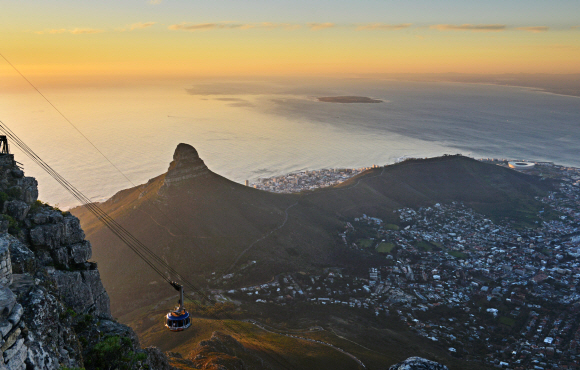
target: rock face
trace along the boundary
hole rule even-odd
[[[203,177],[207,176],[211,173],[198,154],[194,147],[188,144],[180,143],[177,147],[174,153],[173,160],[170,164],[169,168],[164,180],[164,185],[167,186],[189,179],[199,177]]]
[[[96,264],[88,261],[92,254],[91,243],[87,241],[76,217],[37,201],[38,193],[36,179],[25,176],[22,170],[17,167],[12,155],[0,155],[0,262],[0,369],[19,370],[74,368],[95,369],[99,368],[148,369],[171,370],[166,357],[156,348],[141,349],[136,335],[130,328],[113,320],[110,311],[108,295],[103,286]],[[184,151],[185,162],[191,161]]]
[[[410,357],[404,361],[391,366],[388,370],[448,370],[447,367],[436,362],[432,361],[419,357]]]

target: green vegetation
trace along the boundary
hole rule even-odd
[[[377,246],[376,250],[378,253],[382,253],[386,254],[391,253],[391,252],[395,247],[396,246],[392,243],[388,242],[382,242]]]
[[[121,338],[118,336],[107,336],[100,342],[95,345],[88,354],[85,363],[89,369],[104,370],[118,369],[120,370],[131,369],[136,362],[145,360],[147,356],[145,353],[136,353],[130,349],[133,347],[130,339],[125,337]]]
[[[59,316],[61,320],[66,318],[69,317],[75,318],[77,315],[77,314],[73,309],[69,308],[66,308],[68,309],[59,315]]]
[[[8,194],[7,194],[4,192],[0,192],[0,208],[2,208],[4,204],[9,198]]]
[[[421,250],[427,252],[432,251],[434,245],[426,241],[420,241],[415,244],[416,247]]]
[[[20,198],[22,194],[22,192],[20,188],[18,187],[13,187],[7,190],[6,189],[6,194],[7,194],[9,198]]]
[[[373,245],[374,241],[369,239],[362,239],[358,241],[357,244],[360,248],[365,248],[363,249],[369,248]]]
[[[503,316],[499,318],[499,322],[502,324],[512,327],[514,326],[516,322],[515,321],[513,318],[510,318],[508,317]]]
[[[385,230],[389,230],[398,231],[400,229],[398,225],[392,224],[386,224],[384,227]]]
[[[466,254],[458,251],[448,251],[448,254],[452,256],[457,258],[462,259],[466,258],[467,256]]]
[[[83,315],[82,318],[77,318],[78,320],[76,324],[75,325],[75,330],[77,333],[82,332],[89,328],[93,323],[93,317],[94,316],[86,314],[88,315]],[[76,317],[76,316],[77,315],[73,316]]]
[[[11,234],[15,235],[19,233],[20,231],[20,226],[17,220],[10,216],[5,214],[3,214],[1,219],[8,221],[9,225],[8,226],[8,232]]]
[[[40,209],[41,208],[47,206],[49,206],[48,203],[45,203],[40,200],[36,200],[31,206],[30,212],[33,213]]]

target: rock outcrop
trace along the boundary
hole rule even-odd
[[[109,297],[102,284],[96,264],[89,261],[92,254],[91,243],[86,240],[78,219],[67,212],[63,212],[37,200],[38,194],[36,179],[24,176],[22,169],[18,168],[12,155],[2,154],[0,158],[0,261],[0,369],[18,370],[74,368],[98,369],[102,368],[145,369],[171,370],[166,357],[156,348],[141,349],[137,337],[132,329],[113,320],[109,305]]]
[[[195,148],[188,144],[180,143],[177,147],[174,153],[173,160],[170,164],[169,168],[164,180],[164,185],[167,186],[189,179],[199,177],[204,177],[210,175],[211,171],[207,167],[203,161],[199,156]]]
[[[389,367],[389,370],[447,370],[449,369],[445,366],[436,362],[432,361],[419,357],[410,357],[405,360]]]

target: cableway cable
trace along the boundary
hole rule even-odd
[[[163,270],[167,271],[184,283],[184,285],[210,303],[215,304],[218,302],[199,288],[185,278],[117,222],[97,205],[93,202],[45,162],[12,131],[4,122],[0,121],[0,129],[27,156],[44,170],[52,177],[83,205],[115,235],[125,244],[141,259],[166,282],[171,283],[172,281],[164,272]],[[270,355],[264,348],[264,354],[280,365],[287,369],[289,368]],[[227,322],[222,323],[236,334],[241,331],[234,328]],[[227,313],[224,314],[228,320],[236,321],[233,317]],[[217,314],[213,314],[214,318],[222,320]],[[241,327],[242,330],[250,334],[248,329]],[[284,362],[289,363],[287,359],[280,357]],[[198,302],[191,300],[195,305]]]
[[[140,258],[168,283],[172,283],[171,279],[164,273],[163,269],[172,274],[184,283],[184,285],[208,302],[215,305],[217,301],[213,299],[202,290],[186,279],[161,258],[119,224],[96,204],[77,189],[53,169],[45,162],[14,133],[7,125],[0,121],[0,129],[34,162],[52,177],[99,220]],[[1,57],[53,108],[110,164],[131,184],[135,187],[134,183],[85,135],[27,78],[0,52]],[[155,204],[151,202],[154,207],[182,233],[187,234]],[[288,368],[266,352],[267,356],[285,368]],[[224,325],[234,332],[238,332],[225,321]],[[236,319],[224,312],[227,319],[234,321]],[[202,248],[197,249],[202,250],[207,257],[207,251]],[[285,358],[281,357],[285,363],[289,363]],[[211,315],[218,319],[222,319],[216,315]],[[250,334],[248,330],[242,327],[243,330]],[[195,301],[187,297],[196,305]]]
[[[26,76],[1,53],[0,55],[22,78],[55,110],[58,114],[64,118],[67,123],[72,127],[117,171],[134,187],[136,186],[125,173],[124,173],[81,131],[77,126],[73,124],[71,120],[48,99]],[[184,234],[188,234],[178,225],[164,212],[154,203],[150,202],[168,221]],[[195,242],[191,241],[197,248],[199,250],[203,251],[207,258],[207,252],[204,248],[200,248]]]

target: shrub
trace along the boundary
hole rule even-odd
[[[19,233],[20,231],[20,227],[18,221],[16,220],[12,217],[8,215],[4,214],[3,213],[2,218],[3,220],[7,220],[9,223],[8,227],[8,231],[9,233],[14,235]]]
[[[6,192],[9,198],[20,198],[22,194],[22,192],[20,188],[16,187],[9,188]]]
[[[41,208],[45,206],[48,206],[48,204],[43,202],[39,200],[36,200],[31,206],[31,210],[29,211],[33,213],[39,210]]]
[[[0,209],[3,208],[4,203],[9,199],[9,198],[8,194],[4,192],[0,192]]]
[[[94,346],[88,354],[85,360],[85,364],[88,369],[103,370],[117,369],[122,370],[127,370],[133,368],[136,362],[145,360],[147,356],[143,353],[135,353],[132,349],[132,344],[130,338],[115,336],[108,336]]]

